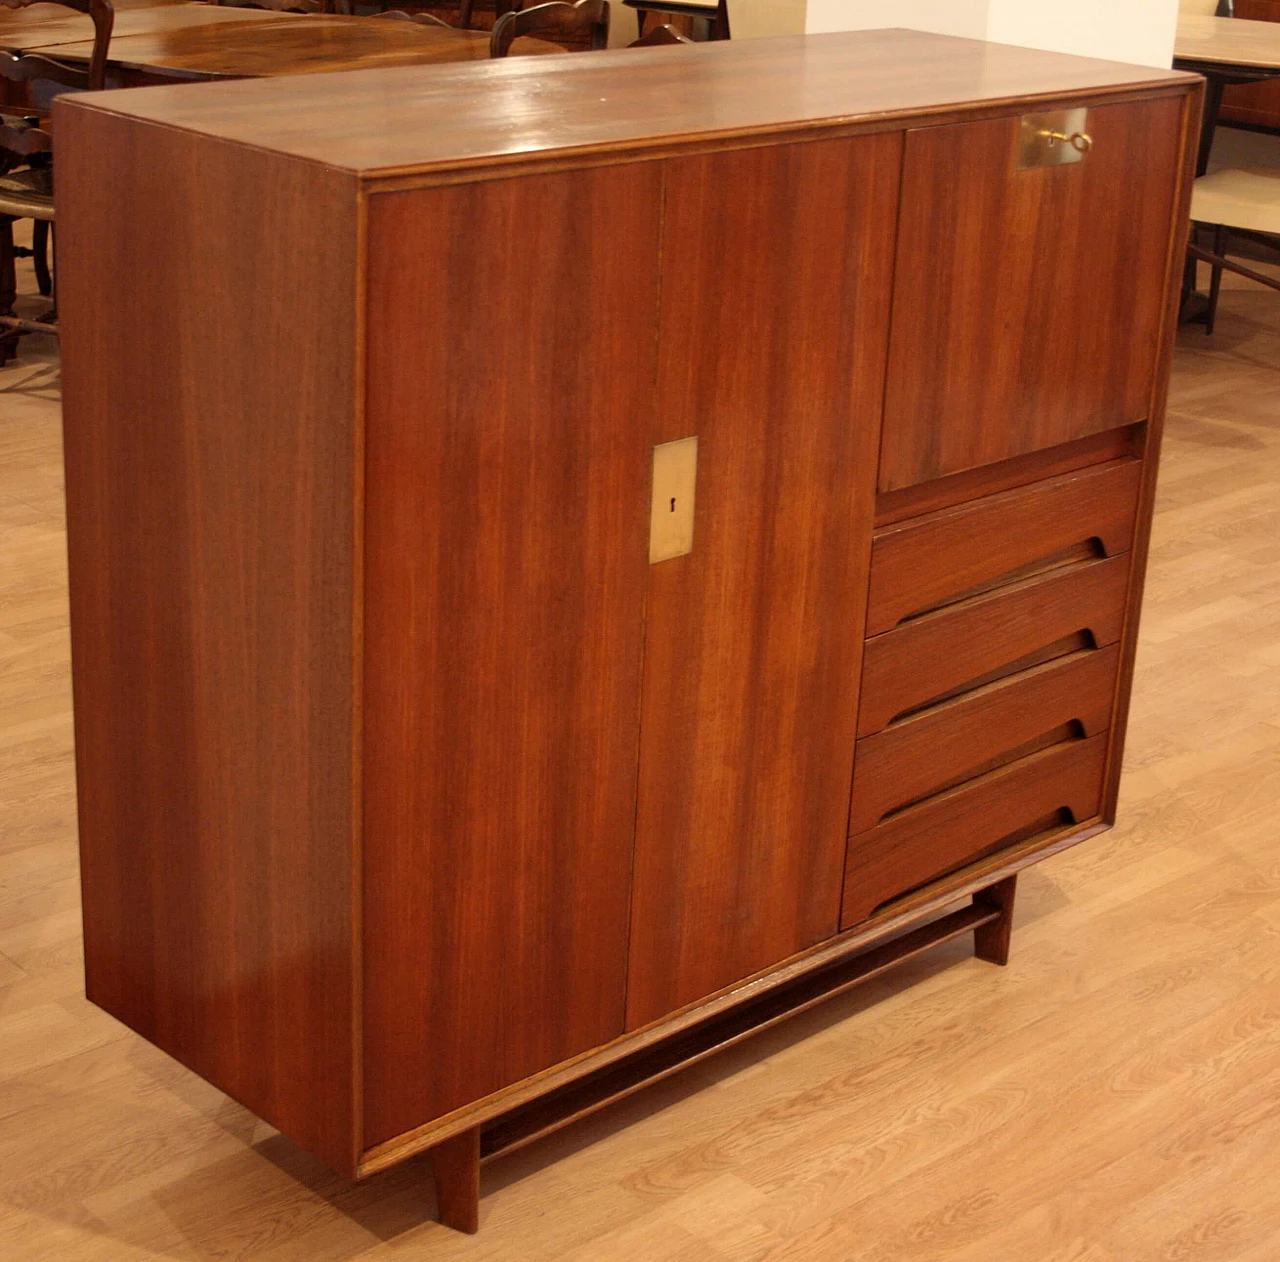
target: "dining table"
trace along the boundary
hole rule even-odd
[[[1197,167],[1197,176],[1206,172],[1226,86],[1280,78],[1280,23],[1243,19],[1184,14],[1178,18],[1173,67],[1202,74],[1208,80]]]
[[[288,13],[177,0],[124,0],[116,5],[116,18],[108,54],[107,87],[128,87],[179,81],[268,77],[370,68],[453,63],[487,59],[490,33],[372,17]],[[93,51],[93,30],[90,18],[52,5],[37,5],[17,13],[0,9],[0,50],[36,54],[71,64],[87,64]],[[525,37],[514,43],[515,54],[563,53],[561,46]]]
[[[207,3],[193,3],[188,0],[126,0],[115,5],[112,40],[136,34],[165,31],[196,25],[217,25],[259,21],[279,17],[279,13],[266,10],[225,7]],[[38,4],[18,11],[0,8],[0,49],[16,54],[66,43],[92,42],[94,30],[90,17],[59,5]]]

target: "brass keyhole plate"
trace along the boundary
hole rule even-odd
[[[1088,110],[1082,107],[1076,109],[1042,112],[1022,116],[1018,139],[1017,165],[1019,170],[1067,165],[1082,162],[1093,145],[1088,130]]]

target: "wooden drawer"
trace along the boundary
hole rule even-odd
[[[858,730],[860,738],[880,731],[894,719],[939,700],[958,689],[976,684],[1013,663],[1031,666],[1027,658],[1077,636],[1081,647],[1105,647],[1117,641],[1122,630],[1129,568],[1129,555],[1066,566],[928,614],[867,641],[864,658]]]
[[[1142,461],[1125,457],[885,527],[874,536],[866,633],[869,637],[888,631],[905,620],[973,594],[985,585],[1026,576],[1026,569],[1092,553],[1111,557],[1130,550],[1141,479]]]
[[[1119,650],[1115,647],[1082,651],[1026,670],[928,709],[857,743],[849,831],[857,833],[876,825],[889,814],[989,767],[998,760],[1010,760],[1039,738],[1061,739],[1069,735],[1093,736],[1109,727]],[[1073,724],[1074,732],[1058,731]]]
[[[1090,107],[1084,127],[1094,144],[1082,162],[1024,169],[1014,160],[1023,118],[1021,109],[1009,116],[911,129],[904,148],[892,322],[877,489],[885,491],[924,483],[1147,418],[1166,304],[1164,274],[1183,143],[1182,102],[1168,97]]]
[[[1062,823],[1082,823],[1100,810],[1108,738],[1102,733],[1085,740],[1067,741],[1028,756],[899,813],[875,827],[851,836],[848,847],[841,924],[843,930],[855,925],[887,901],[997,849]]]

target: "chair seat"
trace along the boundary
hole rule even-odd
[[[1227,169],[1215,171],[1194,181],[1191,210],[1192,221],[1280,235],[1280,168]]]
[[[0,175],[0,214],[16,218],[30,218],[48,221],[53,221],[55,217],[54,208],[52,167],[27,168]]]

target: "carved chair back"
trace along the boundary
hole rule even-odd
[[[0,7],[20,9],[41,1],[58,4],[89,16],[94,26],[94,43],[88,68],[62,62],[41,54],[0,52],[0,77],[14,82],[49,83],[77,90],[98,90],[104,87],[108,48],[114,22],[114,10],[111,0],[0,0]],[[52,152],[52,137],[37,118],[2,114],[0,118],[0,170],[7,171],[30,161],[37,155]]]
[[[0,54],[0,77],[13,81],[49,81],[63,86],[81,90],[96,90],[104,87],[108,47],[114,22],[114,8],[110,0],[0,0],[0,7],[21,9],[38,2],[57,4],[89,16],[94,26],[94,43],[88,69],[63,63],[39,54]]]
[[[401,10],[386,10],[372,16],[378,18],[412,22],[425,26],[451,29],[450,24],[430,13],[422,12],[411,14]]]
[[[587,38],[591,49],[603,49],[607,46],[609,23],[609,0],[579,0],[575,3],[553,0],[553,2],[505,13],[497,19],[491,35],[490,56],[496,58],[507,57],[514,39],[528,35]]]

